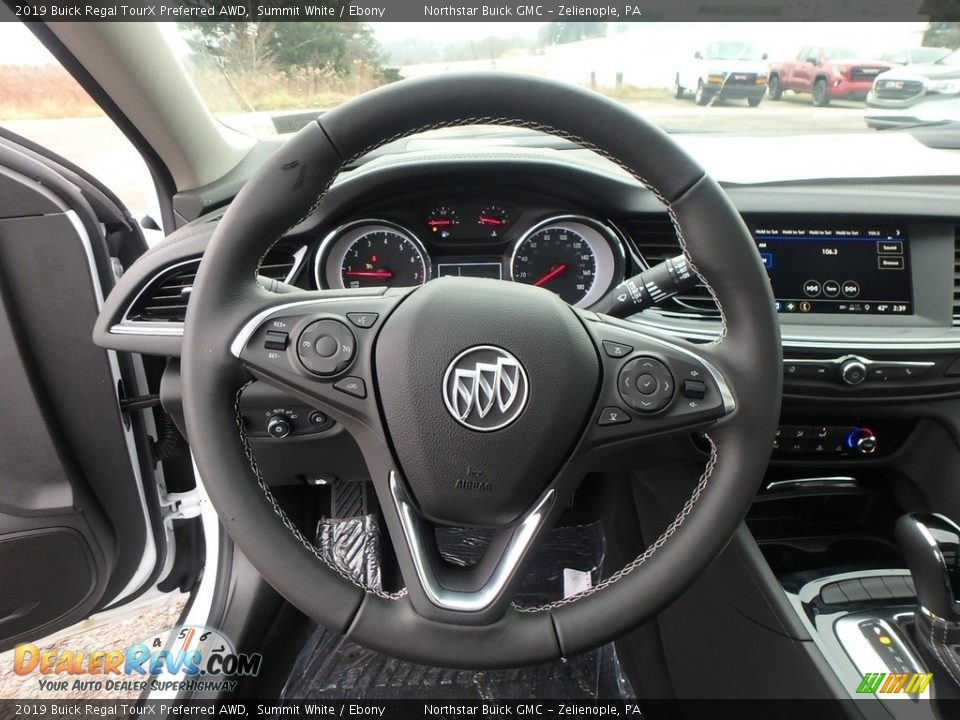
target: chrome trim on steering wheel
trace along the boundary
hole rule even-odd
[[[496,567],[485,585],[479,590],[467,592],[449,590],[441,585],[427,557],[415,512],[395,472],[389,474],[389,486],[417,575],[428,599],[436,606],[444,609],[462,612],[478,612],[490,607],[499,596],[514,575],[540,529],[554,502],[555,490],[548,490],[515,528]]]

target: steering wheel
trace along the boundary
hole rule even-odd
[[[750,233],[718,185],[664,133],[630,110],[591,92],[543,79],[481,73],[405,81],[368,93],[319,117],[277,150],[245,185],[217,226],[200,265],[186,319],[182,356],[185,420],[196,465],[225,529],[267,582],[310,618],[369,648],[416,662],[462,668],[500,668],[545,662],[589,650],[632,629],[671,602],[720,552],[746,514],[768,462],[781,396],[781,345],[770,285]],[[573,309],[549,291],[523,284],[477,279],[437,279],[415,289],[326,291],[276,295],[257,285],[258,266],[273,242],[319,207],[334,178],[349,162],[388,142],[421,131],[470,124],[516,125],[568,138],[612,161],[656,194],[670,214],[690,267],[709,288],[722,312],[723,332],[713,344],[693,344],[595,313]],[[327,412],[350,432],[363,453],[406,587],[396,594],[363,585],[328,560],[285,514],[265,483],[246,439],[238,408],[240,392],[255,377]],[[544,536],[568,504],[584,475],[605,453],[674,434],[704,433],[712,450],[704,472],[674,520],[640,556],[593,588],[543,607],[518,607],[512,599]],[[443,561],[433,532],[437,525],[486,528],[491,538],[482,559],[467,569]]]

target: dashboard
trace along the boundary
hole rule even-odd
[[[533,150],[482,150],[412,153],[375,160],[345,173],[310,216],[286,234],[269,253],[260,273],[304,289],[415,285],[440,277],[479,277],[540,285],[580,308],[588,309],[619,281],[682,253],[670,216],[654,195],[633,179],[584,155]],[[960,197],[950,185],[819,184],[728,187],[726,192],[752,233],[770,277],[780,316],[785,352],[789,358],[881,354],[960,353],[960,292],[955,276]],[[202,253],[223,209],[194,220],[132,266],[107,300],[100,330],[116,348],[177,357],[189,290]],[[722,330],[719,313],[706,288],[698,287],[631,318],[640,325],[696,342],[713,340]]]
[[[907,443],[915,423],[903,419],[904,408],[960,399],[960,192],[950,185],[897,183],[728,186],[726,192],[752,234],[769,275],[779,314],[784,351],[784,433],[773,453],[775,462],[865,462],[881,462]],[[619,282],[682,252],[672,220],[655,196],[629,177],[574,153],[479,151],[413,153],[375,160],[345,173],[308,217],[284,235],[266,256],[260,274],[303,290],[416,285],[442,277],[480,277],[495,281],[526,282],[552,291],[586,311]],[[178,359],[187,304],[201,256],[223,212],[222,207],[192,221],[130,266],[106,300],[94,334],[100,345],[169,359],[160,394],[165,407],[175,409],[179,401]],[[331,459],[325,473],[352,478],[360,464],[347,436],[323,414],[273,395],[256,396],[256,383],[246,391],[240,408],[270,484],[302,482],[314,464],[313,438],[322,438]],[[723,327],[718,309],[707,289],[699,285],[629,319],[647,331],[697,343],[715,341]],[[278,417],[288,429],[288,440],[277,440]]]

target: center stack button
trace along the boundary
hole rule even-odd
[[[335,320],[319,320],[309,324],[300,334],[297,345],[297,354],[304,367],[313,373],[323,376],[331,376],[340,373],[349,366],[354,356],[356,347],[354,335],[346,325]]]
[[[670,402],[674,393],[674,378],[666,365],[654,358],[641,357],[630,360],[622,367],[618,379],[618,390],[625,403],[635,410],[641,412],[656,412],[666,407]]]

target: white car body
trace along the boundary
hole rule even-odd
[[[675,82],[678,98],[685,93],[693,93],[699,98],[698,87],[702,87],[708,96],[720,93],[726,98],[755,98],[758,102],[765,92],[769,69],[765,54],[749,43],[737,41],[709,42],[690,56],[677,70]],[[749,80],[749,85],[740,86]],[[741,78],[740,82],[735,82],[735,78]]]

